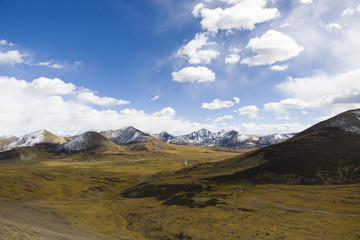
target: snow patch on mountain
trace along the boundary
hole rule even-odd
[[[348,112],[345,112],[345,113],[338,116],[329,120],[327,125],[333,127],[338,127],[343,129],[348,132],[351,132],[356,134],[360,134],[360,109],[359,109]]]

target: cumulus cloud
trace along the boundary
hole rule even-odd
[[[259,118],[258,111],[259,113],[259,108],[257,108],[257,107],[253,105],[248,105],[250,106],[246,106],[238,109],[237,111],[239,114],[240,115],[248,115],[249,118]]]
[[[225,63],[228,64],[234,64],[240,61],[240,56],[237,54],[231,54],[226,58],[225,59]]]
[[[215,73],[211,70],[206,67],[200,66],[196,67],[186,67],[182,69],[177,72],[173,72],[172,74],[173,80],[174,81],[182,83],[187,82],[211,82],[215,81]]]
[[[247,45],[246,48],[251,49],[257,55],[250,57],[246,58],[241,61],[241,63],[251,66],[265,65],[269,64],[270,65],[276,62],[280,62],[285,61],[294,57],[298,55],[304,48],[296,43],[294,39],[289,36],[277,31],[273,30],[268,30],[263,36],[259,37],[252,38]]]
[[[154,97],[150,99],[150,101],[154,101],[160,98],[159,97],[157,94],[155,97],[154,95]]]
[[[64,95],[72,93],[76,88],[75,84],[70,83],[66,83],[61,80],[57,78],[52,79],[43,77],[39,77],[41,78],[36,79],[29,83],[26,82],[26,85],[28,85],[28,90],[36,93],[40,93],[46,95]]]
[[[207,31],[216,33],[220,30],[228,30],[232,29],[243,30],[241,29],[249,30],[253,30],[256,24],[269,21],[276,18],[280,15],[278,9],[274,8],[267,8],[267,0],[250,0],[234,1],[228,0],[227,3],[231,5],[230,7],[226,8],[222,8],[218,7],[214,9],[207,8],[204,4],[197,4],[194,8],[193,13],[195,17],[202,17],[201,24],[202,28]]]
[[[176,113],[176,112],[173,108],[169,107],[168,107],[166,108],[165,108],[161,110],[154,113],[153,116],[164,117],[174,117]]]
[[[226,116],[219,117],[213,120],[213,122],[218,123],[216,122],[220,122],[226,120],[230,120],[234,118],[234,116],[232,115],[224,115]]]
[[[237,97],[233,97],[234,100],[236,104],[240,103],[240,99]]]
[[[40,80],[29,82],[10,77],[2,76],[0,79],[0,102],[8,104],[0,104],[0,135],[21,134],[44,128],[55,133],[60,131],[72,134],[91,129],[105,130],[110,129],[117,129],[131,125],[144,131],[154,133],[160,132],[170,128],[173,134],[183,134],[203,128],[213,131],[217,130],[213,125],[196,123],[175,117],[175,110],[169,107],[160,110],[154,113],[147,113],[142,110],[128,108],[118,111],[108,109],[100,111],[77,99],[78,88],[74,85],[70,83],[66,83],[51,79],[39,78]],[[59,87],[57,91],[55,86]],[[44,86],[48,85],[48,89]]]
[[[208,103],[203,103],[201,107],[201,108],[208,109],[212,109],[210,110],[217,109],[226,108],[234,106],[234,102],[230,101],[222,101],[219,99],[214,99],[212,102]]]
[[[4,52],[0,51],[0,65],[9,64],[13,65],[25,62],[24,56],[25,57],[28,55],[22,54],[17,50],[12,50],[10,51]]]
[[[285,99],[279,102],[273,102],[264,104],[264,110],[269,111],[271,111],[277,113],[285,113],[286,111],[286,109],[298,109],[305,108],[309,105],[303,100],[299,99],[287,98],[289,99]]]
[[[4,39],[1,39],[0,42],[0,46],[10,46],[11,47],[15,45],[11,42]]]
[[[283,71],[287,69],[288,67],[288,65],[274,65],[270,67],[270,70],[279,71]]]
[[[119,100],[114,98],[108,97],[100,97],[96,95],[92,92],[81,92],[81,93],[77,95],[77,98],[82,101],[85,102],[93,104],[102,106],[113,105],[121,105],[128,104],[131,102],[123,100],[119,99]]]
[[[174,55],[177,57],[183,57],[188,59],[188,63],[191,64],[208,64],[212,61],[211,60],[216,58],[220,53],[215,50],[211,49],[202,49],[203,47],[213,45],[216,43],[212,42],[207,42],[209,36],[205,33],[197,33],[194,39],[189,42],[184,46],[178,50],[178,52]]]
[[[312,77],[304,78],[287,78],[287,80],[277,85],[277,89],[286,95],[290,96],[298,101],[298,104],[294,104],[293,107],[300,108],[300,107],[319,108],[331,110],[335,113],[354,108],[360,107],[360,68],[358,68],[353,70],[338,74],[330,75],[323,73],[318,74]],[[288,105],[288,109],[292,106]],[[289,104],[289,101],[285,102]]]

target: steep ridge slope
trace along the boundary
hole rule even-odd
[[[212,172],[219,173],[220,176],[213,178],[214,181],[234,181],[245,180],[254,182],[267,183],[310,184],[339,184],[356,183],[360,182],[360,130],[360,109],[345,112],[325,121],[319,123],[300,133],[295,137],[284,142],[267,147],[237,158],[231,159],[222,163],[218,166],[212,166]],[[221,174],[221,172],[229,166],[240,165],[247,162],[254,162],[255,159],[260,160],[253,166],[248,165],[248,169],[243,169],[235,167],[231,169],[232,174]]]
[[[29,133],[25,135],[19,139],[11,143],[6,147],[8,150],[19,147],[24,147],[35,146],[41,144],[46,144],[50,146],[54,146],[62,144],[66,142],[65,138],[57,136],[48,131],[44,129],[43,129]]]
[[[117,146],[116,144],[111,141],[100,134],[96,132],[89,131],[82,134],[67,142],[56,147],[51,150],[56,153],[61,153],[61,152],[70,154],[73,153],[81,152],[100,148],[108,149],[109,148],[116,148]]]

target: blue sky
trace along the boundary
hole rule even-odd
[[[203,128],[215,131],[233,129],[244,133],[261,135],[279,132],[292,132],[299,131],[325,118],[349,109],[360,108],[360,1],[352,0],[212,0],[184,1],[170,0],[40,1],[22,1],[0,0],[0,135],[21,134],[42,128],[58,133],[76,133],[91,129],[99,130],[114,129],[132,125],[146,132],[157,133],[164,130],[174,134],[182,134]]]

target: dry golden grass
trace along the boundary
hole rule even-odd
[[[10,203],[24,203],[41,208],[43,211],[54,212],[70,223],[98,234],[97,239],[360,239],[360,216],[335,215],[331,213],[360,214],[360,185],[332,186],[302,186],[235,184],[211,184],[206,188],[195,192],[179,191],[171,195],[137,198],[127,198],[123,196],[124,190],[144,182],[150,183],[155,180],[149,177],[161,171],[175,171],[183,168],[185,159],[192,164],[225,159],[240,153],[233,152],[215,151],[210,149],[179,146],[163,149],[148,143],[145,151],[131,150],[131,146],[109,150],[103,154],[83,153],[71,155],[61,154],[49,159],[47,154],[36,160],[17,161],[13,164],[0,166],[0,201],[6,201]],[[193,178],[175,179],[160,178],[163,184],[170,183],[192,184]],[[6,235],[2,236],[0,230],[0,239],[6,239]]]

